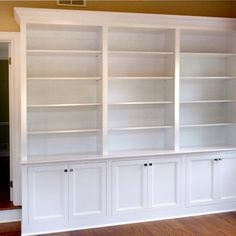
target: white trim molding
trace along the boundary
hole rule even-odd
[[[11,58],[11,64],[9,72],[9,112],[10,138],[10,150],[11,172],[11,178],[13,182],[13,189],[12,198],[13,204],[17,206],[21,204],[21,194],[20,159],[20,132],[21,134],[20,125],[20,76],[19,69],[20,71],[19,58],[19,33],[13,32],[0,32],[0,42],[7,42],[10,44],[9,51]]]
[[[15,209],[13,210],[8,210],[0,211],[0,223],[18,222],[21,221],[21,209]]]
[[[132,13],[112,12],[98,11],[68,10],[48,9],[26,8],[14,8],[15,14],[15,19],[19,25],[23,23],[56,24],[65,24],[63,25],[72,24],[78,24],[79,21],[81,25],[109,25],[109,22],[113,22],[112,25],[115,26],[115,24],[118,26],[128,25],[134,27],[136,26],[141,27],[149,26],[147,27],[156,27],[157,23],[159,27],[171,28],[175,27],[181,27],[182,29],[192,27],[190,28],[212,30],[216,29],[229,30],[236,30],[236,20],[234,19],[214,17],[183,16],[179,16],[158,14],[148,14]]]

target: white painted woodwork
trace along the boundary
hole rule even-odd
[[[236,210],[236,193],[234,185],[236,178],[236,161],[235,157],[236,141],[236,66],[236,21],[232,19],[121,13],[42,9],[32,9],[16,8],[15,17],[21,28],[21,129],[21,151],[23,184],[23,235],[41,234],[59,231],[166,218],[213,212]]]
[[[0,32],[0,42],[5,44],[6,43],[9,48],[8,52],[8,56],[11,57],[11,65],[9,65],[9,111],[10,143],[10,176],[13,183],[13,187],[11,191],[13,204],[19,206],[17,205],[21,205],[21,183],[20,178],[21,180],[20,166],[19,161],[20,163],[21,143],[21,137],[22,133],[20,128],[21,110],[21,83],[19,69],[20,71],[20,48],[19,39],[20,33],[16,32]],[[2,217],[0,221],[4,221],[4,217]],[[10,220],[11,216],[5,218]],[[17,210],[16,215],[19,215]],[[15,215],[14,212],[12,215]]]
[[[109,29],[109,50],[119,52],[119,51],[140,52],[174,52],[173,30],[158,29],[144,28],[136,28],[118,27],[114,27]],[[121,44],[120,41],[125,41],[128,43]]]
[[[148,203],[150,209],[158,209],[175,207],[179,207],[181,203],[181,160],[176,158],[165,158],[158,160],[154,159],[150,159],[148,163],[153,165],[149,167],[149,178],[148,182],[149,186],[149,196]]]
[[[28,179],[29,183],[28,192],[29,195],[28,204],[29,213],[27,221],[31,224],[35,225],[39,224],[40,225],[48,224],[50,225],[65,224],[68,220],[68,200],[69,202],[68,194],[69,186],[68,177],[68,173],[63,171],[67,170],[67,165],[57,165],[53,166],[48,166],[32,167],[28,169]]]
[[[184,52],[205,53],[234,53],[236,52],[235,43],[235,32],[215,31],[213,31],[209,33],[209,31],[203,30],[194,30],[188,29],[190,30],[182,30],[181,51]],[[214,43],[211,42],[214,41]]]
[[[62,156],[67,155],[112,155],[116,153],[126,153],[141,151],[171,151],[180,152],[186,149],[215,149],[219,146],[229,149],[236,146],[235,137],[235,107],[236,99],[235,92],[236,80],[230,79],[235,77],[236,48],[234,44],[235,33],[231,30],[222,29],[209,31],[202,29],[190,29],[172,27],[132,26],[128,23],[122,26],[110,24],[98,23],[99,16],[93,24],[63,24],[52,22],[48,24],[28,20],[22,29],[26,42],[22,47],[26,56],[25,67],[27,110],[26,119],[28,160],[42,159],[43,155],[47,159],[54,155]],[[207,47],[213,39],[216,44]]]
[[[173,137],[173,128],[169,128],[171,129],[151,129],[143,130],[145,129],[136,130],[110,131],[108,137],[108,147],[111,154],[114,153],[126,153],[137,151],[163,150],[169,150],[173,149],[172,143]]]
[[[106,163],[90,163],[88,164],[77,164],[69,166],[69,184],[70,188],[69,193],[69,215],[70,221],[74,222],[78,221],[84,217],[95,217],[106,216],[106,193],[107,189],[106,178],[107,180],[106,171]]]
[[[137,212],[144,212],[147,208],[148,174],[148,166],[143,165],[148,163],[144,160],[135,160],[131,161],[125,161],[113,162],[112,171],[112,215],[127,213],[131,214]]]
[[[191,206],[216,203],[217,199],[217,169],[218,161],[214,160],[218,157],[211,156],[207,156],[202,155],[187,159],[186,174],[186,193],[187,203],[186,201],[187,206]]]
[[[32,24],[27,25],[27,49],[32,50],[71,50],[80,50],[84,51],[93,50],[101,50],[101,27],[91,26],[85,26],[73,25],[69,26],[61,24],[62,25],[48,25]]]
[[[236,201],[236,191],[235,187],[236,175],[236,158],[234,153],[233,155],[229,155],[223,156],[225,155],[220,156],[219,167],[219,196],[221,201]]]
[[[236,192],[234,187],[236,179],[236,173],[235,175],[236,165],[236,159],[234,153],[230,154],[217,154],[213,156],[197,156],[185,161],[187,161],[187,193],[187,205],[204,205],[208,203],[216,203],[231,202],[236,201]]]
[[[112,172],[113,180],[112,184],[113,202],[112,206],[113,214],[133,213],[137,211],[151,210],[180,207],[181,199],[181,160],[176,158],[163,158],[161,159],[157,159],[126,161],[113,162]]]

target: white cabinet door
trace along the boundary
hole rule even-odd
[[[123,161],[113,162],[112,171],[112,205],[113,214],[132,213],[143,211],[147,210],[147,179],[148,175],[147,174],[148,168],[147,163],[143,160],[133,160],[131,161]]]
[[[30,167],[28,171],[28,178],[29,182],[28,189],[28,198],[29,223],[33,225],[36,224],[39,228],[41,225],[43,229],[54,226],[62,227],[68,223],[68,178],[67,165],[61,165],[57,166]]]
[[[235,201],[236,199],[236,154],[232,155],[227,156],[227,155],[219,160],[219,184],[220,182],[219,191],[219,196],[221,201]]]
[[[70,221],[78,221],[78,219],[83,219],[87,217],[98,217],[106,215],[106,193],[107,189],[106,182],[106,162],[102,163],[90,163],[70,165],[69,167],[70,175],[70,188],[69,192],[70,198],[69,204],[70,214]]]
[[[181,160],[177,158],[165,158],[163,159],[157,159],[149,160],[149,208],[152,209],[166,208],[175,207],[179,207],[181,203],[180,204],[181,186]]]
[[[209,156],[197,156],[193,158],[187,158],[187,164],[186,169],[187,167],[186,182],[187,186],[186,187],[186,192],[187,196],[186,197],[188,206],[196,205],[200,205],[214,203],[217,201],[217,166],[218,162],[214,156]]]

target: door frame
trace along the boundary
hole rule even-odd
[[[21,205],[21,188],[20,153],[20,143],[21,137],[20,116],[21,112],[20,107],[20,96],[21,92],[20,79],[19,41],[19,32],[0,32],[0,42],[9,43],[9,55],[11,55],[11,66],[9,66],[9,110],[10,144],[10,180],[13,181],[13,184],[11,192],[12,199],[11,199],[14,205],[17,206]]]

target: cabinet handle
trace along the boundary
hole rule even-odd
[[[73,169],[70,169],[70,172],[73,172]]]
[[[68,170],[66,169],[64,169],[64,172],[68,172]]]
[[[222,158],[219,158],[219,161],[222,161]]]
[[[149,165],[145,163],[144,166],[148,166]]]
[[[149,163],[149,166],[152,166],[152,163]]]
[[[214,161],[219,161],[219,159],[214,159]]]

